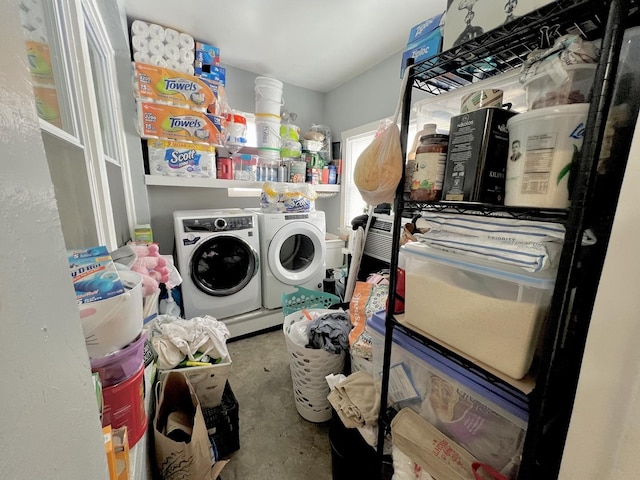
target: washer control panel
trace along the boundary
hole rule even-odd
[[[230,217],[200,218],[194,219],[183,219],[183,228],[184,232],[218,232],[225,231],[244,230],[254,228],[253,216],[232,216]]]

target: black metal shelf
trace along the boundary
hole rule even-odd
[[[601,34],[609,2],[605,0],[559,0],[488,32],[462,45],[440,53],[414,66],[408,82],[415,88],[437,95],[517,68],[523,64],[527,56],[539,46],[542,26],[557,26],[560,33],[580,33],[588,38],[598,38]]]
[[[434,202],[404,201],[404,208],[405,212],[422,212],[426,211],[450,213],[454,213],[468,215],[476,215],[488,217],[500,217],[513,218],[521,220],[533,220],[557,223],[565,223],[567,219],[568,209],[542,209],[530,207],[515,207],[469,202],[456,202],[442,201]]]
[[[557,25],[560,33],[580,33],[588,39],[602,38],[600,59],[597,66],[583,144],[574,174],[570,208],[566,210],[545,210],[494,206],[462,202],[413,202],[403,200],[404,173],[399,183],[394,203],[395,218],[392,230],[393,237],[390,263],[389,294],[388,305],[395,305],[401,226],[401,219],[407,212],[442,211],[471,215],[504,216],[561,223],[565,225],[566,232],[539,361],[536,367],[535,388],[527,397],[531,411],[517,480],[552,479],[557,478],[570,419],[592,309],[594,303],[616,206],[614,200],[595,213],[596,169],[602,145],[606,120],[611,105],[624,29],[640,24],[637,0],[559,0],[462,45],[436,55],[409,70],[410,80],[404,93],[400,137],[402,158],[406,158],[406,149],[412,89],[416,88],[434,94],[443,93],[521,66],[529,53],[539,46],[541,27]],[[426,346],[433,349],[506,392],[513,387],[465,358],[399,323],[392,312],[388,311],[385,318],[386,329],[380,403],[380,412],[386,412],[388,405],[388,386],[393,330],[397,329]],[[593,225],[599,226],[597,244],[585,249],[582,244],[583,233]],[[380,415],[378,449],[380,457],[384,438],[384,415]]]

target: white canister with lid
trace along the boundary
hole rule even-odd
[[[507,125],[509,132],[509,156],[507,161],[505,189],[505,205],[542,208],[567,208],[569,204],[569,185],[572,162],[576,160],[582,146],[589,105],[585,104],[560,105],[538,109],[517,115],[508,120]]]

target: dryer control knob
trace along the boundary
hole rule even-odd
[[[217,230],[224,230],[227,226],[227,221],[223,218],[218,218],[214,221],[214,225]]]

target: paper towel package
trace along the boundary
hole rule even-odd
[[[147,142],[149,158],[149,166],[150,174],[155,175],[195,177],[215,178],[216,174],[216,164],[215,147],[211,145],[203,145],[165,140],[155,139]]]
[[[183,106],[199,110],[206,111],[209,105],[218,100],[207,83],[199,78],[173,70],[143,63],[134,62],[134,93],[136,98],[158,103]]]
[[[163,139],[212,145],[223,145],[225,121],[223,117],[208,114],[177,106],[156,104],[148,102],[138,102],[138,126],[140,137],[148,139]]]

